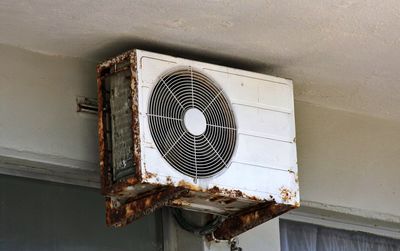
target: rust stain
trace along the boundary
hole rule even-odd
[[[220,189],[216,186],[215,186],[210,189],[208,189],[208,192],[215,194],[216,193],[220,193]]]
[[[180,199],[176,199],[172,201],[171,204],[173,206],[177,206],[181,207],[190,206],[191,204],[191,203],[185,200]]]
[[[192,191],[203,192],[211,194],[211,198],[208,200],[213,201],[218,200],[218,196],[225,197],[233,198],[235,199],[242,198],[257,201],[265,201],[255,196],[245,195],[242,191],[238,190],[233,190],[222,188],[215,186],[211,188],[207,189],[202,189],[201,187],[185,181],[183,180],[182,180],[178,182],[177,186],[186,188]],[[167,176],[167,181],[169,185],[173,182],[170,183]]]
[[[111,182],[105,162],[106,162],[105,147],[104,135],[103,118],[104,114],[103,113],[103,100],[102,89],[103,89],[102,85],[103,83],[101,79],[101,75],[102,75],[100,67],[97,67],[97,81],[98,103],[98,130],[99,152],[101,181],[101,190],[103,194],[106,194],[106,188],[110,186],[110,182]]]
[[[239,190],[233,190],[222,188],[216,187],[218,186],[214,186],[211,188],[207,189],[203,189],[199,186],[182,180],[178,182],[177,186],[179,187],[183,187],[193,191],[206,192],[212,195],[225,196],[226,198],[226,196],[234,198],[241,198],[239,197],[255,200],[259,200],[254,196],[248,196]]]
[[[234,196],[235,197],[242,197],[243,195],[243,193],[239,190],[231,190],[231,192]]]
[[[117,56],[107,60],[98,65],[97,68],[101,70],[108,68],[109,68],[126,60],[129,59],[132,53],[135,53],[135,50],[132,50],[125,52]]]
[[[220,195],[213,195],[215,196],[211,196],[208,200],[211,202],[217,202],[221,204],[230,204],[238,200],[235,198],[228,197]]]
[[[225,197],[220,195],[213,195],[215,196],[211,196],[209,199],[210,202],[211,200],[211,202],[223,200]]]
[[[128,188],[141,182],[141,160],[140,137],[138,110],[138,88],[136,68],[136,54],[135,50],[131,50],[102,63],[97,66],[98,106],[98,127],[99,149],[101,183],[102,193],[105,195],[115,195],[119,194]],[[132,151],[135,164],[135,173],[134,177],[130,177],[113,183],[111,161],[111,155],[107,154],[106,137],[106,132],[105,123],[107,123],[105,118],[106,114],[103,110],[104,104],[103,90],[104,80],[104,76],[123,71],[129,71],[130,69],[131,76],[127,77],[131,79],[132,121],[132,134],[133,146]],[[117,65],[125,62],[129,63],[130,67],[125,66],[117,69]]]
[[[202,189],[198,186],[191,183],[187,182],[183,180],[182,180],[178,182],[178,186],[181,187],[183,187],[189,189],[193,191],[202,191]]]
[[[225,204],[230,204],[238,200],[235,198],[230,198],[226,199],[226,198],[222,201],[224,205]]]
[[[280,195],[283,202],[290,202],[292,200],[297,196],[297,192],[296,191],[292,191],[288,188],[282,187],[280,189]]]
[[[132,110],[132,132],[133,148],[132,150],[134,154],[135,168],[136,173],[135,174],[138,179],[141,179],[141,145],[140,134],[139,115],[138,94],[139,90],[138,89],[137,70],[136,51],[132,50],[129,54],[130,65],[131,75],[131,88]]]
[[[144,175],[144,179],[150,179],[158,177],[157,176],[157,174],[155,173],[151,173],[153,172],[146,171]]]
[[[262,199],[258,198],[255,196],[246,195],[246,194],[239,190],[233,190],[222,188],[220,188],[215,186],[212,188],[205,191],[208,192],[212,194],[216,194],[236,199],[241,198],[258,201],[263,201]]]
[[[266,202],[255,208],[254,207],[244,212],[240,212],[234,215],[229,217],[215,230],[214,235],[215,238],[221,240],[229,240],[238,235],[273,218],[280,215],[294,207],[290,205],[280,204],[275,204],[275,202]],[[208,239],[211,240],[213,236],[208,236]]]
[[[229,216],[217,229],[214,234],[217,239],[224,239],[228,240],[237,235],[293,208],[300,207],[299,202],[294,205],[276,204],[272,195],[268,201],[246,194],[239,190],[228,189],[215,186],[208,189],[203,189],[198,185],[182,180],[176,183],[168,176],[166,180],[167,185],[145,183],[143,179],[147,180],[154,178],[158,181],[158,175],[147,171],[141,172],[141,149],[138,105],[138,91],[137,60],[136,51],[132,50],[97,65],[98,113],[98,124],[100,167],[102,192],[106,196],[106,221],[109,226],[123,226],[136,219],[151,213],[156,209],[163,206],[172,206],[183,207],[190,206],[191,197],[207,199],[211,202],[222,204],[225,210],[229,211]],[[128,77],[131,86],[132,136],[133,144],[132,151],[135,163],[135,172],[133,176],[113,182],[111,160],[107,152],[106,131],[106,114],[103,110],[104,105],[103,88],[105,77],[123,71],[131,71]],[[297,192],[284,187],[279,190],[283,203],[289,202],[296,198]],[[244,200],[251,200],[249,208],[240,210],[229,204]],[[146,189],[151,188],[150,191],[140,193],[140,186],[147,186]],[[296,172],[289,170],[289,172],[294,173],[296,182],[298,182],[298,177]]]
[[[139,198],[132,200],[128,200],[122,203],[118,201],[119,202],[114,201],[118,198],[106,197],[106,221],[107,225],[117,227],[123,226],[143,216],[147,215],[151,213],[155,210],[163,206],[170,204],[170,201],[178,197],[182,194],[188,191],[184,189],[174,188],[168,187],[152,194]]]

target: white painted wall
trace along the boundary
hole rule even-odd
[[[296,102],[296,119],[300,186],[302,200],[357,209],[365,210],[368,216],[383,214],[391,215],[395,218],[400,218],[400,131],[400,121],[393,121],[318,107],[304,102]]]
[[[0,135],[0,172],[9,174],[98,187],[96,117],[75,113],[75,97],[79,95],[92,97],[96,96],[95,63],[72,58],[47,56],[0,45]],[[303,204],[311,208],[316,206],[350,215],[354,214],[366,218],[374,218],[400,225],[400,143],[400,121],[387,120],[319,107],[303,102],[295,102],[300,185]],[[278,231],[280,227],[276,219],[239,236],[240,244],[246,250],[279,250]]]
[[[46,56],[7,46],[1,45],[0,51],[0,163],[4,163],[0,173],[9,173],[22,176],[37,177],[58,181],[94,186],[98,183],[98,175],[97,164],[98,160],[97,137],[97,117],[92,115],[87,116],[76,113],[76,95],[96,97],[96,76],[95,63],[71,58]],[[68,179],[60,176],[67,172]]]
[[[248,231],[238,236],[239,242],[239,246],[243,248],[244,251],[249,250],[276,251],[280,250],[279,226],[279,218],[274,218],[276,219],[271,220]]]
[[[88,118],[83,117],[76,113],[76,106],[75,97],[79,95],[96,97],[95,63],[71,58],[57,57],[51,57],[3,46],[0,46],[0,108],[1,119],[0,132],[0,146],[13,149],[51,155],[95,163],[97,162],[97,150],[96,137],[96,117]]]

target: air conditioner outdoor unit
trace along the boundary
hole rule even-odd
[[[139,50],[132,50],[98,65],[97,73],[99,112],[99,136],[102,191],[106,198],[106,221],[108,225],[122,226],[164,205],[219,215],[225,219],[214,232],[215,239],[228,239],[289,210],[299,206],[293,95],[292,81],[266,75]]]

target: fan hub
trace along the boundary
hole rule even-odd
[[[199,109],[195,108],[190,108],[185,112],[184,117],[184,124],[186,129],[193,135],[197,136],[202,134],[205,132],[207,124],[206,123],[206,119],[204,115]]]

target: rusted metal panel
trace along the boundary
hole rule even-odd
[[[106,194],[106,189],[110,186],[111,182],[111,178],[109,174],[108,166],[106,164],[107,161],[106,156],[104,128],[104,117],[103,106],[104,108],[103,99],[102,88],[103,82],[102,83],[103,71],[102,73],[103,67],[99,66],[97,68],[97,82],[98,104],[98,133],[99,155],[100,174],[101,178],[101,190],[103,194]]]
[[[109,89],[110,94],[109,95],[108,104],[110,108],[111,135],[112,135],[110,142],[112,151],[111,155],[112,157],[112,170],[113,182],[120,180],[122,178],[132,175],[137,167],[134,162],[132,128],[132,115],[131,104],[132,100],[131,95],[130,78],[130,72],[124,71],[123,72],[115,73],[106,78],[105,82]]]
[[[97,72],[99,122],[98,127],[102,191],[106,198],[106,223],[111,226],[122,226],[163,206],[171,206],[220,215],[227,218],[217,229],[214,234],[215,239],[229,239],[283,213],[299,206],[297,164],[290,168],[282,167],[272,167],[252,164],[253,171],[246,173],[246,184],[237,184],[244,176],[243,170],[238,166],[246,165],[248,156],[242,153],[242,162],[237,162],[235,167],[230,166],[224,174],[200,182],[189,177],[172,172],[163,164],[162,157],[154,154],[155,148],[154,142],[150,141],[147,128],[145,104],[147,96],[155,79],[153,69],[143,74],[143,63],[142,58],[153,58],[159,55],[148,54],[143,55],[144,51],[132,50],[98,65]],[[132,154],[135,168],[131,175],[117,178],[113,169],[109,135],[110,119],[105,102],[104,86],[108,78],[116,74],[125,74],[126,80],[129,85],[129,103],[132,119],[130,120],[131,138],[130,150]],[[169,65],[176,61],[169,58],[164,58],[162,62]],[[256,157],[263,163],[263,157],[260,152]],[[283,114],[291,114],[289,110],[283,110]],[[266,186],[265,176],[271,181]],[[140,92],[147,88],[147,93]],[[181,61],[186,64],[190,61]],[[284,141],[289,144],[295,143]],[[275,157],[280,157],[279,153]]]
[[[139,92],[138,87],[137,64],[136,52],[132,51],[130,54],[130,58],[131,84],[132,110],[132,125],[133,146],[134,146],[133,150],[135,163],[137,167],[135,171],[136,171],[135,176],[136,177],[141,180],[142,175],[141,170],[141,142],[139,120],[139,113],[138,94]]]
[[[135,50],[130,50],[128,51],[123,53],[117,56],[104,61],[97,66],[98,71],[103,71],[104,69],[108,69],[114,67],[118,64],[124,61],[129,60],[133,53],[134,54],[135,54]]]
[[[136,55],[134,49],[104,62],[98,65],[97,70],[98,100],[98,127],[99,149],[102,192],[105,195],[115,195],[124,191],[136,184],[140,182],[141,178],[140,171],[141,158],[140,145],[140,133],[138,113],[137,92],[138,94],[137,85],[136,60]],[[122,179],[116,181],[113,177],[113,171],[111,166],[112,158],[108,144],[112,143],[107,141],[107,128],[106,128],[108,122],[106,116],[106,110],[104,100],[106,94],[104,92],[105,78],[117,74],[121,74],[121,72],[126,72],[130,73],[128,77],[130,84],[130,93],[131,107],[130,111],[132,115],[131,128],[132,134],[132,147],[131,151],[135,165],[135,175]]]
[[[214,232],[213,236],[208,236],[208,239],[229,240],[238,235],[248,230],[269,220],[286,212],[291,209],[295,208],[294,206],[283,204],[275,204],[275,202],[265,202],[258,206],[247,211],[236,214],[231,216],[222,223]]]
[[[163,206],[169,205],[170,201],[188,192],[186,189],[180,188],[169,187],[165,188],[157,189],[160,190],[156,192],[152,191],[151,193],[142,195],[136,199],[129,198],[122,202],[116,197],[106,197],[106,221],[107,225],[117,227],[123,226],[141,217],[149,214],[153,212],[157,209]]]

